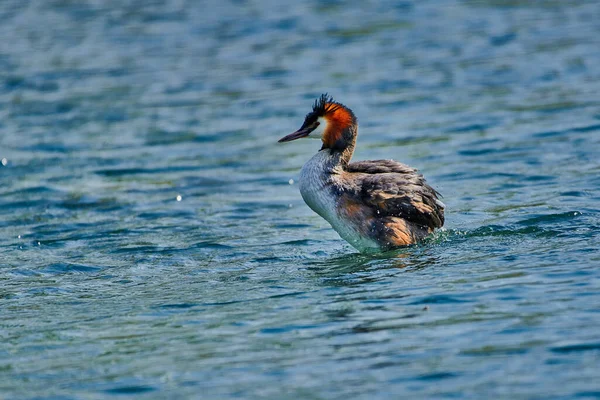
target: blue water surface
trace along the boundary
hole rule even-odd
[[[600,1],[513,1],[507,0],[331,2],[139,0],[125,1],[0,1],[0,354],[0,399],[188,398],[357,399],[418,398],[600,398]],[[421,245],[374,256],[359,255],[301,201],[297,183],[301,167],[320,147],[313,141],[278,144],[277,139],[299,128],[315,97],[326,91],[355,111],[361,124],[356,159],[394,158],[420,169],[447,204],[446,227]]]

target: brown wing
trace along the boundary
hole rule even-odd
[[[375,210],[375,214],[382,217],[398,217],[431,230],[443,226],[444,220],[444,204],[438,199],[439,193],[429,186],[421,174],[415,169],[403,164],[390,160],[376,160],[351,163],[347,169],[353,182],[353,196],[363,204],[367,204]]]
[[[405,164],[392,160],[371,160],[367,161],[362,161],[350,163],[347,168],[347,172],[355,172],[371,174],[385,173],[389,173],[412,174],[417,173],[417,170]]]

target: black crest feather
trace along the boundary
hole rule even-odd
[[[313,106],[313,113],[318,116],[324,116],[326,113],[335,111],[341,104],[335,102],[332,96],[330,96],[326,93],[324,93],[316,100]]]

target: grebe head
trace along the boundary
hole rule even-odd
[[[329,95],[323,94],[315,101],[312,111],[306,115],[304,122],[299,130],[280,139],[279,142],[287,142],[302,138],[308,138],[321,139],[323,143],[323,148],[343,150],[350,145],[354,145],[357,129],[357,121],[353,112],[348,108],[342,104],[334,101]]]

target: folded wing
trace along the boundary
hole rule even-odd
[[[364,161],[348,164],[347,171],[352,174],[353,188],[352,196],[358,201],[373,208],[376,216],[381,218],[390,217],[400,218],[431,231],[435,228],[443,227],[444,220],[444,205],[439,199],[439,193],[429,186],[421,174],[415,169],[401,163],[390,160],[376,160],[374,161]]]

